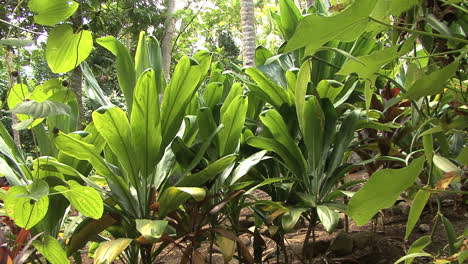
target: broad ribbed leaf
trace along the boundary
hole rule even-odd
[[[459,62],[456,61],[443,68],[437,70],[415,81],[407,90],[403,95],[403,97],[408,99],[417,100],[422,97],[437,94],[442,92],[445,87],[445,85],[450,78],[453,77],[458,67]]]
[[[136,81],[136,76],[135,72],[134,63],[127,48],[115,38],[111,36],[107,36],[96,40],[98,44],[102,46],[113,53],[116,57],[116,62],[117,76],[120,88],[124,95],[127,106],[128,112],[131,113],[132,108],[133,96],[133,92]]]
[[[105,106],[111,104],[108,98],[104,93],[104,92],[101,88],[94,75],[88,64],[85,61],[80,64],[81,69],[83,73],[84,81],[84,89],[88,97],[92,100],[96,102],[101,106]]]
[[[232,176],[230,181],[230,185],[231,185],[235,184],[238,180],[247,174],[250,170],[252,168],[258,164],[263,158],[266,154],[268,152],[264,150],[256,153],[252,155],[241,161],[234,171],[233,170]]]
[[[155,72],[152,70],[148,70],[143,73],[138,80],[135,90],[133,106],[133,110],[131,114],[131,123],[132,133],[135,144],[135,152],[142,157],[139,159],[141,174],[145,178],[151,174],[162,155],[160,147],[162,139],[161,136],[159,101],[158,91],[156,85]]]
[[[325,128],[325,116],[317,97],[313,96],[306,100],[304,106],[304,110],[302,119],[303,129],[303,137],[307,150],[308,157],[307,158],[309,165],[312,169],[316,169],[319,165],[322,156],[323,138],[329,136],[324,134]]]
[[[28,2],[28,6],[31,11],[35,13],[34,18],[35,23],[43,25],[52,26],[68,18],[73,15],[80,5],[74,1],[66,0],[32,0]]]
[[[201,65],[192,65],[191,60],[187,57],[182,57],[176,67],[171,80],[166,88],[161,108],[161,127],[163,142],[163,147],[167,145],[174,137],[179,129],[184,116],[185,110],[192,98],[195,92],[202,75],[206,74],[200,66]]]
[[[236,157],[235,155],[228,155],[212,163],[207,167],[201,171],[195,174],[188,175],[179,180],[176,184],[176,186],[181,187],[197,187],[201,186],[205,183],[221,173],[221,172],[235,161]]]
[[[261,72],[255,68],[249,68],[245,71],[258,85],[258,87],[254,86],[249,87],[255,94],[278,109],[284,104],[292,105],[291,99],[289,95],[284,88],[275,83],[267,77]]]
[[[281,24],[285,34],[285,39],[288,40],[292,37],[299,22],[302,16],[301,15],[300,11],[293,0],[280,0],[279,4],[280,12],[280,18]]]
[[[222,84],[217,82],[212,82],[206,86],[204,91],[203,92],[203,96],[206,106],[212,109],[214,108],[216,104],[220,103],[223,93],[223,88],[224,88]]]
[[[158,200],[160,205],[159,210],[159,215],[163,217],[167,215],[170,212],[178,208],[182,204],[191,198],[193,198],[197,201],[200,201],[204,199],[206,195],[206,191],[204,188],[194,187],[173,187],[173,186],[166,189],[161,195]]]
[[[49,34],[47,41],[47,45],[46,56],[49,67],[55,73],[64,73],[72,70],[88,57],[93,47],[93,39],[90,31],[84,30],[74,33],[71,26],[63,24],[52,29]]]
[[[331,40],[338,40],[346,42],[352,41],[358,38],[365,30],[369,20],[368,18],[375,6],[377,1],[373,0],[359,0],[361,1],[356,1],[343,11],[337,15],[329,16],[309,15],[304,17],[299,24],[293,36],[287,44],[284,52],[288,52],[306,46],[305,54],[312,54],[321,46]]]
[[[35,119],[58,115],[66,115],[70,114],[71,110],[69,105],[58,102],[47,100],[39,103],[33,100],[29,100],[19,104],[13,109],[10,111],[14,114],[21,114],[28,115]]]
[[[116,107],[112,107],[108,108],[101,108],[91,114],[96,128],[102,136],[104,138],[114,154],[118,159],[120,164],[126,173],[126,175],[133,186],[139,186],[138,181],[138,166],[135,162],[136,155],[132,141],[131,128],[126,115],[124,111]]]
[[[312,63],[309,59],[301,65],[299,72],[297,76],[295,87],[295,100],[297,117],[299,122],[300,127],[302,132],[304,131],[303,116],[304,118],[304,107],[305,99],[307,92],[308,83],[310,82],[311,78]]]
[[[114,259],[118,257],[130,244],[132,241],[132,239],[126,238],[120,238],[118,239],[105,242],[102,242],[96,250],[94,254],[94,264],[109,264],[113,263]]]
[[[357,73],[360,78],[366,79],[371,78],[372,75],[380,70],[382,66],[383,66],[410,51],[413,46],[413,41],[407,40],[403,44],[399,46],[395,46],[381,50],[375,51],[368,55],[357,57],[358,61],[352,60],[348,60],[337,74],[342,75],[348,75],[352,73]]]
[[[229,106],[225,111],[226,112],[221,112],[221,117],[220,122],[224,125],[224,129],[220,131],[218,135],[219,145],[219,155],[222,157],[235,152],[239,143],[241,132],[244,125],[245,120],[248,107],[248,96],[238,96],[231,102]]]
[[[355,130],[356,130],[359,118],[359,110],[356,110],[347,115],[342,123],[340,129],[336,135],[333,150],[330,156],[328,168],[328,173],[332,173],[338,166],[340,166],[343,160],[343,156],[345,152],[348,148],[350,144],[354,137]]]
[[[29,46],[33,44],[34,44],[34,40],[28,39],[11,38],[7,38],[5,39],[1,39],[0,41],[0,45],[18,47],[22,47]]]
[[[164,231],[168,224],[168,221],[164,220],[157,220],[141,219],[137,219],[135,220],[136,224],[136,228],[145,238],[146,239],[150,241],[154,241],[160,238],[164,232]]]
[[[305,208],[289,208],[289,210],[281,216],[281,224],[285,232],[289,232],[293,229],[300,218],[303,212],[307,211],[307,209]]]
[[[417,193],[414,199],[413,204],[410,209],[409,215],[407,221],[405,237],[405,239],[409,239],[408,238],[420,217],[427,202],[430,197],[431,193],[430,192],[423,189],[420,189]]]
[[[294,168],[290,168],[296,173],[296,176],[302,176],[306,171],[306,163],[304,157],[294,139],[290,136],[289,131],[281,115],[275,110],[269,110],[261,114],[260,118],[263,123],[268,129],[272,133],[273,139],[283,146],[287,151],[288,154],[291,158],[296,160],[295,164],[297,164]]]
[[[330,233],[331,233],[335,230],[339,220],[339,214],[334,210],[333,210],[326,206],[322,205],[318,205],[317,208],[317,214],[326,231]]]
[[[22,186],[12,186],[8,191],[7,195],[4,200],[4,207],[7,213],[15,222],[15,224],[27,230],[30,229],[43,219],[47,212],[49,204],[49,200],[48,196],[43,196],[36,201],[29,197],[30,195],[26,187]]]
[[[46,260],[52,264],[61,264],[70,263],[67,257],[66,253],[61,245],[57,240],[57,239],[49,235],[47,235],[33,241],[33,245],[45,258]]]
[[[349,216],[353,218],[358,225],[364,225],[380,210],[392,206],[397,199],[400,193],[413,185],[423,168],[424,164],[424,157],[420,157],[411,162],[410,166],[400,169],[385,169],[378,171],[372,175],[367,183],[354,195],[350,201],[347,213]]]
[[[71,205],[76,209],[82,214],[87,217],[98,219],[102,216],[103,212],[103,202],[101,197],[97,191],[90,187],[83,186],[74,181],[68,181],[69,187],[67,187],[60,185],[53,187],[58,191],[66,198],[70,201]]]
[[[10,185],[13,186],[17,185],[21,185],[22,181],[13,170],[5,160],[1,157],[0,158],[0,177],[5,177]]]
[[[408,250],[407,255],[408,255],[421,252],[422,250],[428,246],[431,242],[431,236],[424,236],[419,238],[414,242],[413,243]],[[405,260],[405,264],[411,264],[414,259],[415,258],[410,258]]]

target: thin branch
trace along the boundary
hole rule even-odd
[[[33,34],[40,35],[44,34],[45,33],[36,32],[19,26],[13,24],[5,20],[1,19],[0,18],[0,22],[4,23],[13,27],[20,29],[20,30],[28,32]]]
[[[435,33],[431,33],[407,28],[393,25],[385,23],[381,21],[375,19],[371,17],[369,17],[370,20],[385,26],[397,29],[398,30],[405,31],[421,35],[440,38],[454,41],[463,43],[468,44],[468,40],[458,38]]]

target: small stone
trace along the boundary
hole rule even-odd
[[[375,233],[371,232],[357,232],[352,235],[353,241],[353,250],[359,249],[364,249],[369,246],[372,246],[375,240],[376,240],[375,235],[376,237]]]
[[[397,205],[400,211],[403,215],[408,215],[410,210],[410,207],[408,203],[404,202],[399,202],[401,203],[397,203],[399,204]]]
[[[339,232],[337,236],[335,238],[331,243],[329,250],[337,256],[345,256],[351,254],[353,249],[353,245],[354,243],[352,238],[351,235],[345,232]]]
[[[247,236],[240,236],[239,238],[242,243],[247,247],[249,247],[252,243],[251,239]]]
[[[421,224],[418,226],[418,230],[421,232],[425,233],[430,232],[431,229],[429,225],[427,224]]]

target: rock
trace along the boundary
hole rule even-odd
[[[337,236],[333,240],[329,248],[329,251],[333,253],[337,256],[345,256],[351,254],[353,250],[353,243],[354,245],[353,239],[351,235],[347,233],[342,231],[343,232],[339,232]]]
[[[355,250],[364,249],[369,246],[373,246],[373,244],[376,240],[376,234],[372,232],[358,232],[352,234],[353,244],[353,250]]]
[[[404,215],[408,215],[411,207],[410,206],[408,203],[404,202],[399,202],[401,203],[398,203],[397,207],[398,207],[400,212]]]
[[[315,242],[315,245],[312,243],[311,242],[307,244],[306,249],[306,253],[305,251],[306,256],[304,256],[308,259],[317,257],[323,255],[325,255],[330,245],[330,241],[324,240],[319,240]]]
[[[239,238],[242,243],[247,247],[249,247],[252,243],[252,242],[249,236],[240,236]]]
[[[431,231],[431,229],[429,225],[427,224],[421,224],[418,226],[418,230],[423,233],[426,233]]]
[[[224,262],[224,258],[222,254],[219,254],[217,253],[212,255],[212,263],[215,264],[223,264]],[[233,258],[232,260],[227,263],[231,264],[235,264],[239,263],[238,260],[237,260]],[[209,254],[205,256],[205,262],[208,263],[210,258]]]

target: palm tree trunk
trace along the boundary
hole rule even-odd
[[[167,16],[165,20],[164,26],[165,32],[164,30],[163,38],[161,44],[161,48],[163,60],[163,70],[166,80],[168,80],[170,76],[170,71],[172,52],[173,43],[173,39],[175,31],[175,24],[176,20],[174,16],[175,10],[175,6],[176,0],[166,0]]]
[[[256,38],[255,29],[255,24],[254,5],[253,0],[241,0],[241,14],[242,30],[243,66],[246,67],[250,67],[255,66],[255,49],[256,47],[255,42]]]

